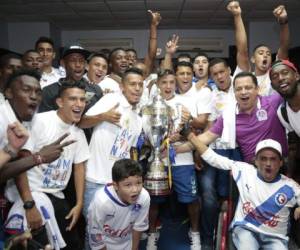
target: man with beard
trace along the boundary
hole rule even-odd
[[[5,91],[6,101],[0,105],[0,112],[2,115],[0,121],[0,147],[3,148],[7,142],[7,127],[12,123],[18,120],[24,124],[28,129],[30,134],[30,123],[41,101],[40,75],[35,71],[27,69],[23,69],[12,74],[8,79]],[[19,153],[19,157],[23,157],[18,160],[16,153],[11,148],[7,151],[13,159],[2,167],[1,182],[9,178],[13,178],[17,175],[37,165],[43,161],[43,163],[48,163],[53,161],[59,157],[64,146],[70,144],[67,142],[60,144],[61,140],[58,140],[54,143],[48,145],[48,141],[40,150],[36,150],[34,154],[29,153],[33,150],[33,142],[31,136]],[[47,243],[49,239],[40,239],[42,243]],[[32,224],[32,229],[37,229],[36,225]],[[12,186],[12,179],[8,185],[8,186]],[[16,198],[15,193],[14,193],[12,198]],[[46,232],[41,228],[43,232]],[[21,176],[21,174],[16,180]]]
[[[52,110],[56,110],[58,107],[56,101],[55,101],[59,91],[60,87],[66,82],[70,83],[79,81],[83,79],[82,83],[85,85],[86,91],[86,99],[87,103],[86,108],[87,109],[94,105],[102,96],[102,92],[98,85],[91,84],[83,78],[85,70],[86,59],[89,55],[88,51],[83,49],[82,47],[73,45],[66,49],[63,54],[63,61],[66,72],[66,78],[62,78],[57,82],[50,85],[42,89],[42,102],[39,108],[39,112],[44,112]]]
[[[57,99],[58,110],[41,113],[36,115],[32,125],[32,139],[34,143],[33,151],[38,151],[45,145],[50,142],[55,143],[57,138],[65,139],[67,133],[68,137],[72,141],[63,143],[63,145],[67,144],[63,152],[58,159],[46,164],[42,157],[39,157],[39,166],[27,171],[27,175],[21,175],[16,182],[20,197],[14,195],[11,190],[6,191],[9,198],[16,200],[11,210],[7,222],[6,229],[11,231],[11,226],[15,225],[14,220],[21,217],[23,222],[22,226],[36,229],[42,227],[44,214],[43,209],[40,209],[40,202],[48,200],[48,205],[43,206],[53,206],[54,213],[49,216],[55,216],[59,229],[53,229],[58,237],[54,242],[54,246],[64,247],[63,240],[67,243],[66,249],[80,249],[78,233],[75,226],[80,216],[83,204],[85,169],[85,162],[89,156],[89,152],[86,139],[82,130],[74,124],[78,123],[85,108],[85,86],[81,81],[69,83],[66,82],[60,87]],[[76,194],[76,204],[72,208],[65,198],[63,191],[66,187],[70,179],[72,171],[74,171],[74,183]],[[24,206],[20,208],[19,204],[24,202]],[[61,232],[63,239],[59,237]],[[37,204],[38,209],[34,205]]]
[[[300,79],[298,71],[294,64],[287,60],[278,60],[273,63],[270,72],[270,78],[272,82],[272,87],[285,99],[283,104],[279,107],[277,113],[280,120],[284,127],[289,131],[288,136],[289,147],[288,168],[288,175],[299,183],[300,183],[300,172],[299,170],[300,154],[300,94],[299,79]],[[299,223],[293,223],[293,229],[294,237],[298,245],[300,246]]]
[[[250,62],[254,64],[254,73],[257,77],[259,88],[259,95],[269,95],[275,92],[271,87],[271,83],[268,70],[269,70],[272,60],[272,53],[271,49],[267,46],[263,44],[258,45],[254,48],[253,53],[249,61],[248,52],[247,37],[244,25],[242,19],[241,14],[242,12],[238,1],[232,1],[228,4],[227,8],[232,14],[234,18],[236,42],[237,46],[240,46],[243,53],[238,54],[237,57],[243,62],[242,67],[238,65],[239,67],[238,72],[243,71],[251,71]],[[277,20],[280,26],[280,46],[277,53],[277,59],[288,59],[289,37],[288,16],[285,7],[281,5],[274,9],[273,13]]]
[[[42,75],[40,84],[42,89],[47,86],[58,81],[60,78],[64,77],[60,72],[59,70],[53,67],[53,59],[54,61],[56,55],[54,47],[54,44],[51,38],[45,37],[41,37],[36,41],[35,46],[35,50],[40,53],[43,63],[42,71]]]

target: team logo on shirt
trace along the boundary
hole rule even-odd
[[[287,196],[283,193],[278,193],[277,195],[276,193],[275,200],[275,201],[277,205],[282,206],[286,204],[287,202]]]
[[[102,241],[102,234],[100,233],[94,233],[96,234],[91,234],[90,236],[92,241],[94,242],[98,242]]]
[[[134,204],[133,208],[132,209],[133,211],[138,212],[141,208],[142,206],[139,204]]]

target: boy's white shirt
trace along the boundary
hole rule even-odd
[[[89,243],[92,250],[99,250],[106,246],[108,250],[132,250],[132,230],[141,232],[148,229],[148,215],[150,203],[150,197],[147,191],[143,188],[135,204],[131,205],[128,205],[121,201],[112,185],[106,185],[105,187],[97,191],[88,209],[88,225]]]

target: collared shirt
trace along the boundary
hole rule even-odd
[[[281,102],[282,102],[282,98],[277,94],[269,96],[259,97],[261,107],[256,106],[250,114],[242,113],[236,114],[236,140],[241,149],[242,154],[246,162],[251,162],[254,158],[255,154],[255,150],[256,144],[260,141],[264,139],[273,139],[279,142],[282,146],[284,155],[287,156],[287,143],[285,131],[279,120],[277,116],[277,109]],[[223,117],[219,117],[210,130],[211,132],[220,136],[222,135],[223,127]]]
[[[47,86],[51,84],[59,81],[59,79],[65,77],[65,75],[61,74],[59,70],[55,68],[52,67],[51,72],[49,72],[51,73],[43,72],[41,77],[40,84],[42,89]]]

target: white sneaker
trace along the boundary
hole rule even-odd
[[[146,248],[146,250],[157,250],[157,242],[159,238],[159,232],[153,232],[155,233],[150,233],[148,234],[148,238]]]
[[[194,250],[201,250],[201,248],[200,233],[198,232],[193,232],[190,230],[188,234],[189,234],[190,242],[191,240],[191,246],[190,244],[191,248],[189,249]]]

